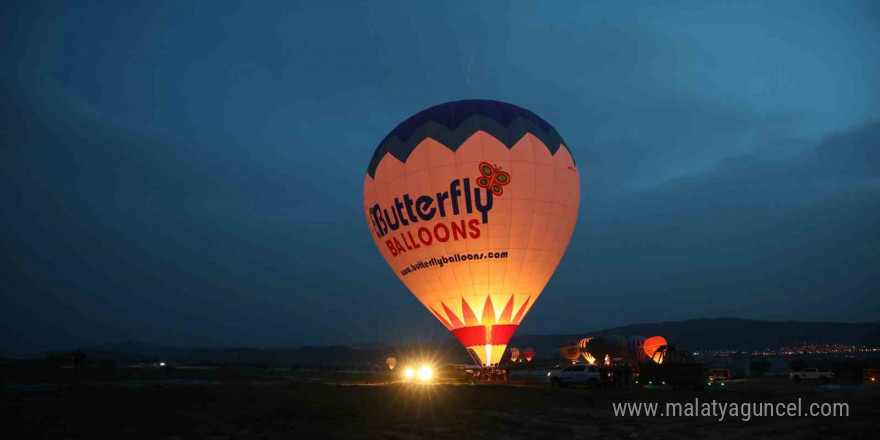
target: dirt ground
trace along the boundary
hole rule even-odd
[[[0,393],[5,433],[15,433],[12,438],[217,439],[387,438],[392,439],[542,439],[623,438],[677,439],[684,438],[743,439],[770,437],[784,439],[821,438],[857,438],[876,439],[880,421],[880,387],[822,386],[815,384],[796,385],[780,379],[734,381],[721,391],[675,391],[661,387],[650,389],[592,389],[574,387],[558,389],[535,384],[489,385],[464,385],[454,384],[410,385],[383,378],[296,378],[281,380],[260,380],[229,382],[175,381],[153,381],[4,387]],[[612,402],[693,402],[695,398],[725,402],[805,402],[848,402],[850,416],[829,418],[791,417],[754,417],[747,421],[729,417],[722,422],[710,417],[615,417]]]

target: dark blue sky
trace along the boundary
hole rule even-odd
[[[2,171],[0,227],[4,255],[0,331],[3,351],[43,350],[132,339],[171,345],[287,345],[396,340],[437,335],[446,331],[400,283],[374,247],[363,218],[361,203],[363,175],[375,146],[399,121],[431,105],[458,99],[485,98],[510,102],[538,113],[562,133],[578,163],[583,184],[580,216],[570,249],[519,333],[576,332],[630,323],[716,316],[827,321],[877,321],[880,304],[880,62],[878,2],[681,2],[674,5],[618,2],[399,2],[141,2],[75,2],[5,2],[2,7]]]

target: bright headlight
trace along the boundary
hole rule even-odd
[[[419,368],[418,373],[418,378],[421,380],[426,381],[431,379],[433,373],[431,368],[427,366],[423,366]]]
[[[412,379],[415,375],[415,371],[411,368],[407,368],[404,374],[406,379]]]

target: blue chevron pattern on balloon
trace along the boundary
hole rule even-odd
[[[517,106],[497,101],[487,100],[465,100],[446,103],[429,108],[411,117],[400,124],[380,142],[371,159],[367,172],[371,178],[375,178],[375,172],[379,164],[386,154],[390,154],[404,163],[415,148],[426,138],[430,138],[444,145],[452,151],[456,151],[462,143],[478,131],[483,131],[493,136],[510,149],[526,134],[530,133],[540,140],[554,155],[561,145],[566,145],[560,134],[547,122],[533,113]]]

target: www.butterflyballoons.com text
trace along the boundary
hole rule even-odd
[[[404,276],[417,270],[433,267],[442,267],[446,264],[456,263],[456,262],[486,259],[503,259],[508,258],[508,252],[503,252],[474,253],[468,254],[455,254],[451,256],[443,256],[430,259],[426,261],[419,261],[408,266],[400,270],[401,276]]]

